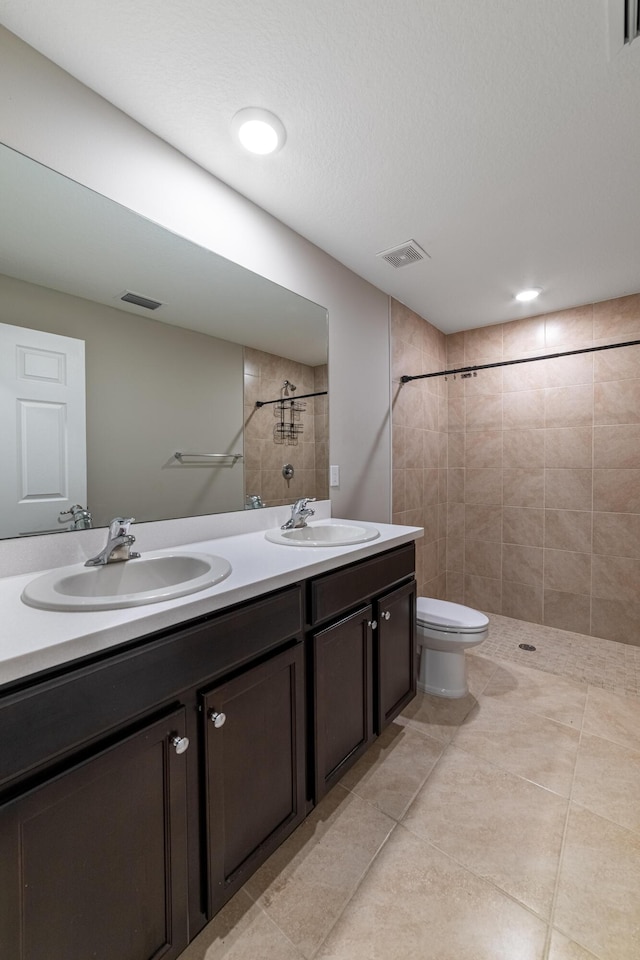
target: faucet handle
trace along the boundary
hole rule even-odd
[[[120,518],[115,518],[110,522],[109,529],[109,534],[110,538],[127,535],[129,532],[130,525],[135,521],[135,518],[126,518],[118,517]]]

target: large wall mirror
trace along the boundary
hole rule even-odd
[[[113,516],[128,515],[144,522],[288,503],[300,495],[327,497],[328,448],[327,367],[328,331],[327,310],[170,232],[24,156],[0,144],[0,436],[2,444],[0,479],[0,538],[82,529],[86,519],[67,513],[77,503],[91,514],[93,526],[104,526]],[[279,402],[256,407],[256,400]]]

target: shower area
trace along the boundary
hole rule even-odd
[[[327,499],[329,462],[328,443],[328,377],[326,364],[311,366],[251,348],[244,347],[244,430],[245,496],[246,506],[278,506],[292,503],[301,496]]]
[[[393,521],[424,526],[425,537],[417,543],[419,593],[462,603],[491,613],[586,635],[640,645],[640,344],[610,349],[593,349],[637,340],[640,332],[640,294],[446,336],[400,303],[392,301]],[[483,370],[401,382],[402,377],[482,365]],[[564,353],[572,354],[517,364],[510,361]]]

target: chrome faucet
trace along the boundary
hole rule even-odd
[[[92,515],[88,509],[84,508],[80,504],[75,504],[65,511],[60,512],[58,519],[59,524],[71,521],[67,530],[72,530],[91,529],[93,526]]]
[[[313,502],[317,499],[313,497],[308,498],[304,497],[295,501],[292,507],[291,517],[286,523],[281,526],[281,529],[287,529],[300,528],[306,526],[306,522],[307,518],[314,515],[315,511],[307,506],[308,502]]]
[[[135,541],[135,537],[128,531],[135,518],[115,518],[110,522],[107,543],[103,550],[94,557],[86,561],[85,566],[97,566],[141,557],[138,552],[132,552],[130,548]]]

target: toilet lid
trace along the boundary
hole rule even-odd
[[[431,598],[419,597],[417,601],[417,621],[449,629],[460,629],[472,632],[481,631],[489,625],[489,619],[481,612],[460,604]]]

